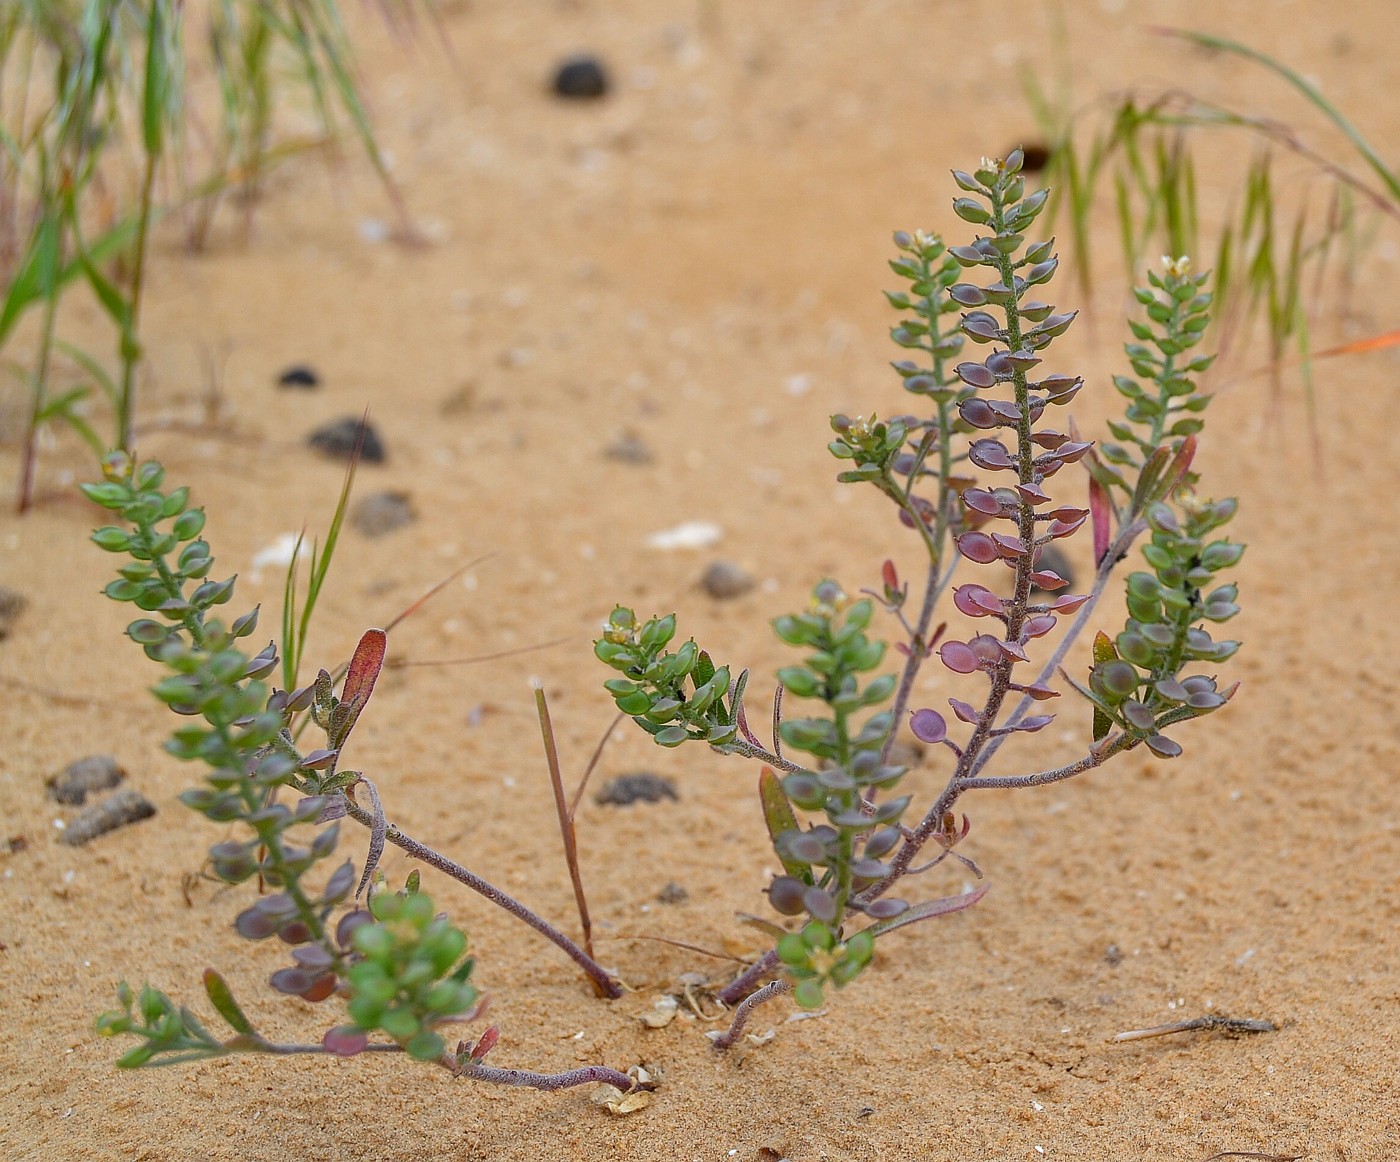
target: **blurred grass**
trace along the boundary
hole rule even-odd
[[[1289,362],[1301,366],[1309,411],[1315,408],[1312,380],[1312,334],[1319,304],[1330,299],[1344,304],[1378,218],[1400,219],[1400,179],[1356,128],[1309,81],[1287,65],[1237,41],[1190,31],[1154,30],[1271,72],[1301,96],[1351,148],[1352,156],[1337,162],[1310,145],[1296,128],[1278,119],[1237,111],[1180,89],[1149,95],[1131,93],[1096,101],[1079,109],[1073,106],[1064,35],[1060,30],[1056,76],[1049,82],[1030,72],[1022,74],[1025,94],[1048,150],[1044,181],[1054,189],[1049,209],[1052,223],[1063,222],[1075,271],[1086,299],[1093,288],[1094,225],[1103,221],[1103,206],[1111,196],[1120,254],[1132,283],[1158,254],[1191,255],[1198,266],[1215,270],[1217,344],[1223,352],[1260,329],[1274,375]],[[1244,137],[1246,147],[1234,150],[1235,173],[1212,170],[1213,183],[1233,188],[1226,214],[1210,230],[1203,229],[1197,185],[1198,159],[1212,138],[1229,134]],[[1304,180],[1278,176],[1281,157],[1300,162]],[[1364,343],[1334,350],[1366,350]]]
[[[354,69],[351,47],[336,0],[215,0],[187,7],[179,0],[0,0],[0,353],[24,317],[38,312],[39,333],[32,365],[2,364],[25,384],[30,398],[16,498],[21,512],[33,502],[39,430],[49,423],[64,422],[93,447],[131,449],[141,345],[140,324],[151,227],[166,214],[180,213],[188,247],[205,248],[221,207],[235,196],[244,205],[244,237],[270,169],[299,153],[336,142],[347,125],[376,171],[405,231],[408,214],[378,145]],[[115,334],[115,370],[58,340],[59,303],[76,285],[84,285],[100,306]],[[310,141],[278,135],[278,112],[299,98],[311,107],[322,136]],[[82,382],[70,391],[50,392],[58,354],[67,359]],[[99,435],[86,414],[94,392],[106,400],[111,414],[110,434]],[[210,76],[214,94],[189,93],[186,78],[192,71]],[[192,68],[186,54],[202,46],[209,68]],[[400,0],[384,14],[402,23],[411,2]],[[205,124],[199,110],[217,108],[215,124]],[[185,26],[187,11],[203,22],[198,29]]]

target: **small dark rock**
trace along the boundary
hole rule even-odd
[[[1123,961],[1123,953],[1117,944],[1111,943],[1106,948],[1104,954],[1104,961],[1111,967],[1117,967]]]
[[[318,387],[321,381],[317,372],[308,365],[298,364],[286,368],[278,377],[278,385],[285,388],[312,389]]]
[[[396,530],[412,522],[416,516],[407,493],[391,491],[368,494],[355,504],[350,514],[350,521],[357,530],[369,537],[379,537]]]
[[[713,562],[705,569],[699,584],[708,595],[717,599],[727,599],[737,597],[752,588],[755,583],[753,578],[741,567],[733,562],[721,559]]]
[[[675,801],[679,799],[672,780],[649,772],[641,772],[619,776],[609,781],[596,795],[595,802],[601,805],[629,805],[638,801],[654,803],[667,798]]]
[[[663,904],[674,905],[686,902],[689,898],[689,893],[684,887],[673,881],[668,881],[659,892],[656,899]]]
[[[382,463],[387,456],[384,447],[373,426],[359,417],[346,417],[329,423],[315,430],[308,438],[307,444],[330,456],[349,460],[359,445],[361,460],[370,463]]]
[[[1051,154],[1050,148],[1042,143],[1031,143],[1021,146],[1024,158],[1022,172],[1029,174],[1038,173],[1044,170],[1050,160]]]
[[[8,635],[12,623],[24,612],[28,604],[27,598],[19,592],[0,586],[0,640]]]
[[[621,462],[636,465],[650,464],[655,458],[650,448],[642,438],[631,432],[625,432],[604,448],[603,454],[607,458]]]
[[[156,807],[138,791],[132,788],[125,788],[84,810],[69,824],[60,837],[60,842],[73,846],[81,846],[101,835],[127,825],[154,816]]]
[[[0,853],[13,854],[25,851],[29,845],[29,839],[24,834],[16,834],[0,842]]]
[[[553,91],[559,97],[571,99],[596,99],[605,96],[610,85],[605,68],[597,58],[586,54],[578,54],[565,59],[556,70],[552,84]]]
[[[1048,545],[1042,549],[1037,565],[1037,569],[1047,569],[1054,572],[1067,581],[1067,586],[1056,593],[1062,594],[1074,591],[1074,577],[1072,568],[1066,555],[1054,545]],[[1032,593],[1046,595],[1046,591],[1033,586]]]
[[[93,755],[77,760],[66,767],[57,775],[48,780],[47,784],[51,798],[66,805],[82,805],[90,792],[110,789],[122,781],[126,773],[113,757],[106,755]]]

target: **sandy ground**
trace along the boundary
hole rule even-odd
[[[271,1035],[311,1039],[328,1015],[260,987],[281,954],[237,939],[229,924],[253,888],[180,887],[218,833],[175,801],[193,777],[159,749],[170,723],[143,693],[154,671],[119,634],[129,614],[98,596],[113,562],[84,539],[98,518],[62,487],[90,469],[65,440],[44,453],[45,504],[24,520],[0,515],[0,581],[31,603],[1,645],[4,832],[28,845],[0,858],[0,1153],[11,1159],[1089,1159],[1204,1159],[1226,1150],[1346,1161],[1395,1157],[1400,1024],[1395,581],[1395,357],[1382,353],[1319,366],[1318,469],[1297,384],[1231,386],[1215,402],[1200,465],[1213,492],[1241,497],[1240,696],[1214,720],[1180,732],[1188,753],[1171,764],[1132,755],[1095,775],[1036,792],[973,797],[968,845],[993,887],[972,911],[890,938],[872,970],[810,1021],[781,1000],[755,1018],[772,1041],[720,1057],[691,1018],[649,1031],[637,1019],[685,971],[725,980],[735,965],[636,937],[661,936],[742,957],[758,947],[734,913],[763,910],[767,850],[747,764],[694,749],[665,753],[633,733],[608,745],[598,777],[649,768],[676,779],[679,802],[581,809],[580,850],[603,955],[638,992],[599,1002],[556,950],[476,897],[428,877],[434,893],[470,931],[502,1038],[493,1062],[544,1069],[647,1061],[665,1070],[654,1105],[625,1120],[608,1116],[581,1089],[554,1095],[467,1085],[399,1059],[238,1059],[131,1075],[111,1068],[119,1046],[92,1033],[119,980],[151,981],[200,1008],[199,971],[217,965]],[[432,41],[397,43],[365,12],[354,20],[379,127],[427,247],[374,241],[389,212],[368,168],[352,157],[332,173],[308,160],[279,171],[245,247],[230,216],[205,257],[186,256],[173,226],[160,236],[147,308],[148,372],[140,444],[206,505],[220,571],[240,573],[237,604],[279,606],[281,577],[251,560],[282,533],[325,525],[342,469],[303,447],[313,426],[369,407],[389,450],[386,464],[362,469],[360,491],[407,491],[419,519],[384,539],[346,534],[311,649],[329,665],[451,569],[485,558],[392,636],[393,656],[422,662],[562,642],[484,665],[389,670],[356,734],[352,764],[375,775],[393,818],[568,926],[573,913],[526,679],[544,679],[572,779],[612,716],[588,642],[614,601],[671,611],[720,658],[753,667],[758,705],[784,656],[766,627],[825,575],[868,586],[886,555],[913,566],[912,539],[873,498],[834,485],[826,415],[902,408],[886,341],[889,231],[922,225],[960,236],[946,173],[1033,134],[1016,70],[1054,59],[1050,6],[924,3],[445,3],[457,69]],[[1264,75],[1146,35],[1146,24],[1189,24],[1240,37],[1307,70],[1382,148],[1400,136],[1400,19],[1389,2],[1104,3],[1064,5],[1077,96],[1176,84],[1289,118],[1305,111]],[[81,849],[61,846],[43,781],[76,756],[112,752],[160,813]],[[1112,396],[1123,282],[1106,205],[1094,317],[1055,348],[1060,363],[1091,379],[1074,410],[1091,431]],[[1382,230],[1344,316],[1321,312],[1318,343],[1397,326],[1393,230]],[[565,106],[544,92],[552,63],[580,47],[603,54],[617,83],[605,102]],[[1114,1045],[1115,1032],[1205,1013],[1272,1019],[1280,1031],[1248,1040],[1201,1033]],[[1057,726],[1023,747],[1028,770],[1077,755],[1088,718],[1069,704]],[[687,520],[717,521],[725,535],[708,553],[648,549],[647,536]],[[737,560],[763,584],[723,603],[696,587],[712,556]],[[63,325],[75,342],[105,344],[94,308],[77,303]],[[278,391],[276,374],[299,361],[324,375],[318,392]],[[604,457],[624,433],[653,451],[649,465]],[[1229,184],[1208,167],[1199,176],[1206,208],[1223,208]],[[215,387],[221,411],[214,429],[170,426],[199,420]],[[944,777],[932,765],[909,776],[923,797]],[[687,889],[686,903],[657,901],[668,880]],[[14,445],[0,450],[0,479],[14,478]],[[949,873],[928,894],[961,890]],[[391,848],[391,880],[410,869]]]

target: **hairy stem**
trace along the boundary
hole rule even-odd
[[[779,961],[775,950],[769,950],[753,964],[716,994],[716,999],[727,1006],[731,1006],[741,1001],[755,988],[759,981],[778,970]]]
[[[735,1011],[732,1022],[728,1030],[711,1034],[712,1045],[719,1051],[733,1046],[742,1034],[752,1013],[758,1006],[790,991],[793,986],[787,979],[779,979],[771,982],[749,996],[739,1004]]]
[[[544,1091],[553,1091],[596,1082],[608,1083],[625,1092],[635,1088],[634,1081],[625,1074],[606,1066],[593,1065],[553,1074],[525,1070],[494,1067],[471,1061],[462,1062],[448,1053],[442,1061],[457,1076],[503,1085],[535,1088]]]
[[[385,839],[410,855],[470,888],[524,922],[553,943],[578,964],[602,995],[612,999],[620,997],[623,991],[618,981],[572,940],[520,902],[460,865],[405,834],[393,823],[387,827]],[[374,816],[343,795],[347,815],[363,826],[373,827]]]

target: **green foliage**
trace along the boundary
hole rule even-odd
[[[652,619],[639,627],[633,611],[619,606],[611,613],[605,635],[595,643],[595,656],[625,676],[608,681],[605,685],[621,712],[629,716],[661,746],[676,747],[689,740],[704,741],[722,750],[734,743],[738,734],[737,717],[747,676],[742,674],[731,693],[729,667],[715,667],[709,656],[689,640],[673,653],[665,649],[676,633],[675,615]]]
[[[362,958],[349,969],[347,1010],[356,1031],[363,1033],[383,1031],[417,1061],[433,1061],[443,1054],[446,1045],[436,1027],[466,1014],[478,1000],[477,990],[468,983],[473,965],[471,958],[461,959],[468,943],[465,935],[444,917],[435,915],[431,899],[421,892],[391,894],[376,893],[369,909],[375,920],[355,928],[351,946]]]

